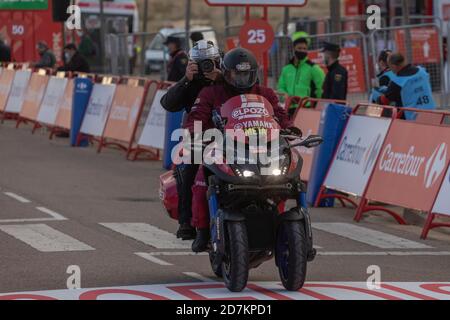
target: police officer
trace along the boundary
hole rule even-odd
[[[222,73],[220,69],[221,57],[219,49],[211,42],[204,40],[199,40],[189,53],[190,58],[183,78],[168,90],[167,94],[162,97],[161,104],[167,111],[172,112],[186,111],[186,114],[190,112],[201,90],[206,87],[221,81],[222,77]],[[196,234],[195,228],[191,227],[192,209],[192,188],[199,165],[191,164],[186,164],[177,167],[176,173],[177,181],[177,187],[179,198],[179,222],[180,226],[176,237],[186,240],[191,240],[195,238]],[[209,64],[209,70],[202,70]]]
[[[169,36],[164,43],[167,47],[169,52],[170,58],[167,67],[167,80],[171,82],[176,82],[180,80],[185,74],[188,63],[188,57],[186,53],[182,48],[181,42],[181,38],[173,36]]]
[[[348,74],[347,70],[343,66],[339,64],[339,58],[341,49],[338,45],[330,43],[325,43],[323,50],[324,54],[324,62],[328,69],[327,75],[325,79],[322,98],[326,99],[341,100],[346,100],[347,96],[348,84]]]
[[[375,87],[372,90],[371,95],[369,99],[370,102],[376,103],[378,99],[386,90],[391,80],[395,75],[389,67],[388,62],[389,57],[392,53],[392,50],[386,49],[381,51],[378,57],[377,66],[377,71],[376,82],[373,86]]]
[[[388,60],[389,66],[394,74],[384,94],[380,96],[377,102],[383,105],[390,105],[392,104],[398,107],[414,108],[428,110],[433,110],[436,106],[433,98],[429,75],[423,67],[418,67],[408,64],[404,56],[400,53],[393,53]],[[410,120],[415,119],[416,114],[413,112],[404,112],[403,118]]]

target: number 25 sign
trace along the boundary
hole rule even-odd
[[[266,21],[261,19],[257,19],[248,21],[241,29],[239,38],[241,46],[254,52],[264,52],[268,51],[271,47],[273,43],[275,36],[273,29],[270,24]]]

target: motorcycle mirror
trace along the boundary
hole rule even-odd
[[[322,137],[318,135],[311,135],[303,141],[297,144],[293,145],[291,145],[291,148],[295,147],[299,147],[314,148],[320,146],[324,141],[323,137]]]

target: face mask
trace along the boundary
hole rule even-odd
[[[295,51],[295,55],[297,59],[302,60],[306,58],[308,54],[307,52],[301,51]]]
[[[69,62],[71,59],[71,54],[69,52],[65,52],[65,58],[66,62]]]

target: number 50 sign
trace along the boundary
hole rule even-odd
[[[239,38],[241,46],[252,51],[256,53],[260,53],[268,51],[271,47],[273,43],[275,36],[273,29],[267,21],[260,19],[248,21],[241,29]]]

